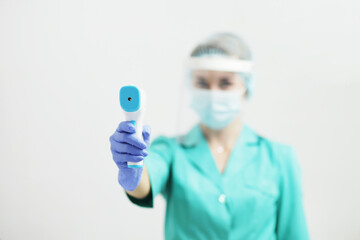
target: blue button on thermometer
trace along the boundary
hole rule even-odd
[[[145,92],[137,87],[128,85],[130,86],[123,86],[120,90],[119,96],[121,108],[123,109],[126,121],[131,121],[134,125],[136,129],[136,134],[139,139],[143,139],[142,132],[144,111],[145,113],[146,99]],[[143,167],[143,161],[139,162],[128,162],[127,164],[129,168]]]

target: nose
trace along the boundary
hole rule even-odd
[[[209,85],[209,90],[215,90],[219,89],[218,84],[217,85],[216,81],[211,81],[211,83]]]

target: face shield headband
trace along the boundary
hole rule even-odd
[[[188,70],[210,70],[217,71],[232,72],[236,72],[251,73],[253,69],[253,65],[252,61],[232,58],[228,58],[216,56],[209,56],[205,57],[191,57],[186,60],[185,65]]]

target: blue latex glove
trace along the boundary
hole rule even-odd
[[[135,190],[138,185],[140,181],[143,170],[143,167],[139,168],[127,168],[127,162],[138,162],[144,159],[148,154],[146,149],[149,146],[151,130],[150,126],[146,125],[143,126],[142,136],[144,140],[138,138],[135,133],[135,128],[133,124],[129,121],[122,121],[119,125],[115,132],[110,138],[112,156],[119,169],[118,177],[118,181],[122,187],[126,190],[131,191]]]

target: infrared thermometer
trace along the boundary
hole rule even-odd
[[[134,86],[128,85],[130,86],[123,86],[120,90],[119,96],[121,108],[123,109],[126,121],[130,121],[134,125],[136,130],[136,134],[138,138],[143,140],[142,132],[143,126],[143,121],[146,104],[146,96],[144,91]],[[127,162],[127,166],[130,168],[141,168],[143,165],[143,161],[138,162]]]

